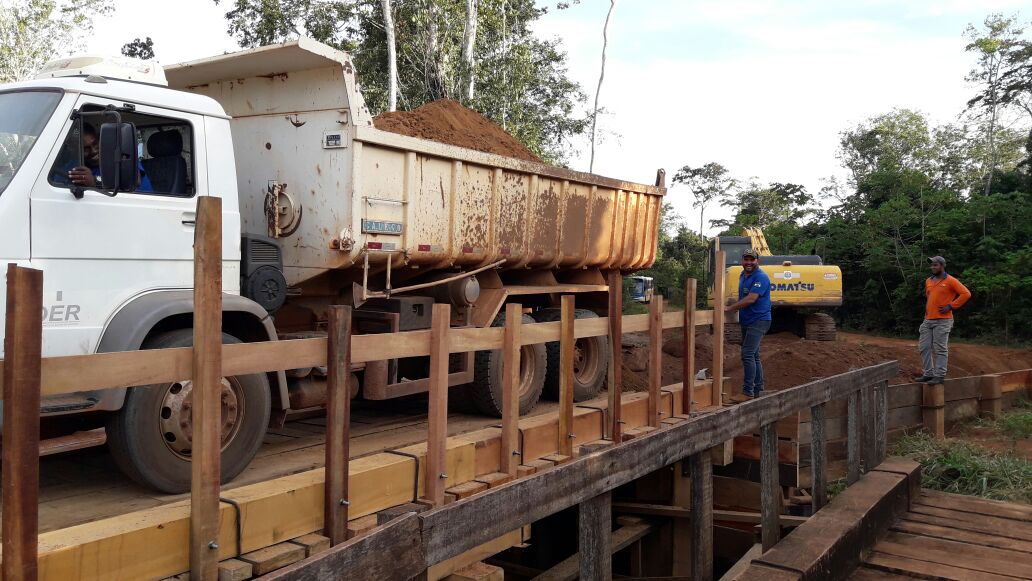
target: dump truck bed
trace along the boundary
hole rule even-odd
[[[632,183],[377,130],[356,83],[353,65],[346,54],[305,38],[296,41],[167,67],[166,72],[171,87],[212,96],[231,116],[244,232],[279,237],[288,283],[298,284],[334,269],[359,269],[365,261],[382,264],[390,257],[393,266],[426,269],[479,266],[503,261],[503,268],[562,269],[599,268],[632,271],[654,263],[664,187]]]

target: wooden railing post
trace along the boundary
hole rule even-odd
[[[612,579],[611,516],[611,492],[606,492],[579,504],[579,542],[578,546],[580,579],[589,580],[607,581]]]
[[[330,540],[332,546],[347,540],[348,531],[349,495],[348,490],[349,468],[351,353],[351,330],[352,312],[350,306],[333,305],[328,312],[326,438],[325,449],[324,533]]]
[[[713,511],[712,466],[709,451],[694,454],[689,457],[689,465],[691,476],[691,496],[690,500],[691,522],[691,564],[693,580],[710,580],[713,576]]]
[[[450,304],[434,304],[432,312],[430,343],[428,425],[428,433],[425,478],[425,487],[426,497],[437,506],[443,506],[445,483],[448,476],[445,472],[446,460],[448,389],[448,369],[449,365],[448,332],[450,324]]]
[[[39,482],[39,416],[40,412],[43,281],[43,271],[7,265],[7,290],[3,372],[2,485],[2,578],[34,581],[37,577]]]
[[[931,433],[935,439],[943,439],[945,436],[945,417],[944,413],[945,401],[945,393],[944,384],[932,385],[926,383],[922,385],[922,403],[923,423],[925,430]]]
[[[695,337],[697,280],[689,277],[686,281],[685,292],[684,323],[683,330],[682,379],[682,414],[687,416],[691,414],[693,406],[695,365]]]
[[[876,423],[874,403],[874,384],[867,384],[862,386],[860,393],[862,429],[861,470],[865,474],[874,468],[876,454],[876,440],[875,427]]]
[[[782,497],[779,476],[778,453],[778,441],[776,427],[776,422],[761,426],[761,524],[762,550],[765,552],[774,546],[780,539],[780,517]]]
[[[614,443],[622,443],[622,421],[621,417],[622,393],[622,304],[623,282],[622,275],[619,269],[613,269],[608,274],[608,309],[609,339],[611,355],[608,377],[608,414],[610,423],[609,436]]]
[[[825,422],[825,404],[821,403],[811,407],[811,467],[812,489],[812,511],[815,513],[827,503],[827,462]]]
[[[520,371],[521,363],[522,305],[510,303],[506,305],[504,335],[502,354],[503,391],[502,396],[502,431],[500,448],[502,456],[500,464],[500,469],[515,478],[521,460],[518,429],[520,412],[519,408],[521,375]]]
[[[197,199],[196,224],[194,247],[194,306],[192,368],[192,461],[190,538],[190,579],[216,579],[218,575],[218,552],[221,443],[222,342],[222,199],[214,196],[202,196]]]
[[[875,430],[875,459],[872,468],[880,464],[885,460],[887,453],[888,409],[888,380],[876,384],[874,388]]]
[[[575,296],[573,294],[561,296],[560,349],[560,372],[558,450],[560,454],[572,457],[574,440],[573,427],[574,397],[574,362],[576,341],[574,333],[575,327]]]
[[[853,391],[848,394],[847,409],[847,484],[851,485],[859,480],[860,474],[861,451],[860,410],[859,399],[860,391]]]
[[[652,427],[660,427],[660,405],[662,378],[663,313],[663,296],[656,294],[649,305],[649,357],[648,380],[648,425]]]
[[[712,371],[713,375],[712,392],[712,406],[723,406],[723,369],[725,330],[725,315],[724,311],[725,303],[724,291],[725,283],[725,267],[726,253],[718,250],[715,255],[714,275],[712,325]]]
[[[983,375],[980,381],[979,404],[979,412],[982,416],[994,419],[1000,416],[1002,412],[1002,394],[1003,378],[999,375]]]

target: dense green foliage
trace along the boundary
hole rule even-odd
[[[395,28],[398,71],[398,108],[410,110],[430,101],[446,97],[456,99],[493,120],[547,161],[561,164],[569,156],[571,139],[585,133],[590,119],[583,110],[586,97],[580,85],[568,78],[566,57],[558,39],[542,40],[533,34],[531,27],[547,10],[534,0],[478,0],[477,31],[473,52],[473,71],[464,70],[461,64],[461,47],[468,4],[463,0],[391,0]],[[226,15],[230,32],[244,48],[279,42],[302,34],[352,53],[364,96],[374,115],[387,109],[388,79],[388,51],[381,0],[235,0]],[[461,88],[473,77],[473,95],[466,95]],[[567,4],[557,3],[556,10]]]
[[[973,298],[957,315],[953,335],[1005,343],[1032,342],[1032,184],[1029,162],[1032,144],[1032,43],[1010,19],[1001,24],[999,16],[987,18],[985,31],[972,29],[973,44],[995,52],[993,59],[979,59],[979,66],[998,66],[991,75],[977,68],[968,79],[998,78],[992,97],[998,110],[988,116],[983,109],[990,85],[979,85],[981,93],[973,99],[961,123],[932,126],[922,113],[901,108],[869,119],[841,133],[839,157],[849,176],[846,181],[831,179],[815,198],[800,185],[789,183],[736,183],[718,198],[735,212],[731,220],[710,222],[728,234],[740,235],[742,226],[762,226],[772,250],[778,254],[820,254],[828,264],[838,265],[843,271],[844,303],[835,316],[850,329],[914,336],[924,315],[923,283],[928,274],[928,256],[941,255],[948,259],[948,270],[973,291]],[[707,244],[674,217],[661,237],[659,259],[647,275],[655,276],[659,293],[678,292],[686,275],[704,280]],[[716,177],[728,181],[727,171],[707,179],[702,170],[685,166],[676,181],[690,186],[698,201],[710,197]],[[1007,43],[993,41],[993,37],[1008,34]]]

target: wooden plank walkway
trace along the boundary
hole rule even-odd
[[[1032,579],[1032,506],[995,501],[926,490],[922,490],[911,506],[889,529],[887,533],[865,557],[863,563],[850,578],[855,580],[915,578],[959,580],[999,580]]]

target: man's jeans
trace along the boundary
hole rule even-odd
[[[742,325],[742,337],[741,358],[744,372],[743,393],[748,396],[758,396],[764,390],[764,378],[759,351],[761,340],[771,326],[771,320],[759,320],[747,325]]]
[[[944,319],[925,319],[921,325],[918,346],[924,367],[923,375],[927,377],[944,378],[947,372],[948,354],[948,341],[953,322],[952,318]]]

